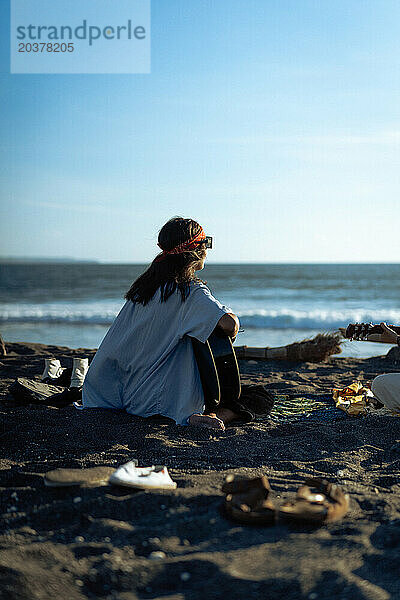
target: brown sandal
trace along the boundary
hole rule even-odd
[[[286,521],[307,523],[315,525],[321,525],[325,523],[337,521],[344,517],[349,508],[349,497],[338,485],[331,483],[324,479],[314,478],[307,478],[304,485],[299,488],[295,500],[281,505],[278,514],[278,518]],[[312,486],[318,493],[313,492],[309,486]]]
[[[109,477],[116,471],[115,467],[101,466],[86,468],[60,468],[47,472],[44,477],[44,482],[46,486],[55,487],[80,486],[80,485],[95,486],[108,485]]]
[[[238,478],[232,475],[228,475],[222,487],[222,491],[227,494],[224,504],[224,508],[226,515],[234,521],[248,525],[272,525],[275,521],[275,517],[276,513],[274,504],[269,497],[271,490],[268,479],[264,476],[252,479]]]

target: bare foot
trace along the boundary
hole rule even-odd
[[[206,427],[214,429],[225,430],[225,426],[222,420],[217,417],[215,413],[212,413],[207,415],[203,414],[196,414],[192,415],[189,419],[189,424],[193,426],[199,426]]]

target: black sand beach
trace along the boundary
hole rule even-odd
[[[324,422],[275,423],[270,419],[243,426],[233,426],[221,433],[140,419],[121,412],[15,405],[7,390],[16,377],[39,377],[45,356],[54,355],[67,367],[74,356],[91,356],[95,351],[13,343],[7,345],[8,355],[0,360],[0,470],[2,529],[0,540],[0,597],[6,599],[62,599],[104,598],[116,600],[232,598],[377,600],[400,599],[400,419],[380,410],[363,417]],[[343,486],[350,496],[350,510],[342,521],[314,529],[303,526],[246,527],[230,522],[221,513],[221,485],[226,474],[268,475],[277,502],[293,494],[307,475],[324,477]],[[329,393],[334,386],[344,386],[356,379],[369,381],[382,372],[400,371],[400,366],[384,356],[370,359],[332,358],[324,364],[241,361],[242,382],[264,382],[271,391],[290,394]],[[111,486],[58,489],[44,487],[43,473],[58,467],[117,466],[135,457],[140,465],[165,464],[178,487],[175,491],[135,492]]]

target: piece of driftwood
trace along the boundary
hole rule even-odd
[[[4,341],[1,335],[0,336],[0,358],[1,356],[5,356],[7,355],[6,348]]]
[[[301,362],[324,362],[330,355],[341,353],[341,337],[339,333],[330,333],[328,334],[319,334],[313,338],[294,343],[284,346],[271,348],[240,346],[234,347],[237,359],[279,360],[283,360]]]

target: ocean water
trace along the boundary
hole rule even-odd
[[[313,336],[317,333],[333,331],[352,322],[387,322],[400,325],[400,264],[344,265],[300,265],[275,264],[255,265],[238,264],[234,265],[208,265],[199,275],[206,280],[214,295],[237,314],[245,331],[239,335],[236,344],[256,346],[279,346]],[[123,296],[133,280],[145,269],[145,265],[123,265],[76,263],[0,264],[0,332],[5,340],[33,342],[79,347],[97,348],[113,319],[124,303]],[[343,348],[342,356],[364,357],[384,354],[390,349],[387,345],[362,342],[346,342]]]

